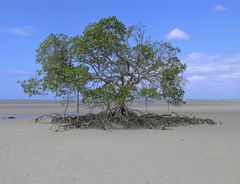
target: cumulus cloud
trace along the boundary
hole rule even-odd
[[[230,54],[232,55],[215,54],[209,55],[211,54],[195,53],[191,53],[186,57],[182,60],[188,65],[188,69],[187,72],[190,73],[209,73],[207,74],[214,73],[223,73],[236,71],[240,71],[240,53]]]
[[[186,84],[186,98],[232,98],[230,99],[236,98],[240,98],[240,53],[226,54],[211,54],[194,52],[190,54],[181,60],[187,64],[187,69],[184,74],[188,82]]]
[[[169,32],[166,36],[166,39],[173,40],[186,40],[190,38],[190,37],[187,33],[182,30],[181,30],[178,28],[174,28],[173,30]]]
[[[228,10],[229,9],[225,6],[220,4],[216,4],[213,9],[215,12],[224,12]]]
[[[183,59],[183,62],[187,64],[187,69],[185,73],[185,75],[189,82],[201,81],[202,80],[207,79],[214,84],[216,84],[213,82],[220,81],[227,81],[230,83],[235,81],[233,80],[238,80],[240,84],[240,53],[236,53],[227,55],[221,54],[207,54],[194,52],[194,53],[189,54],[188,56]]]
[[[35,30],[33,27],[27,26],[22,26],[20,27],[0,27],[0,32],[2,32],[15,35],[24,37],[29,36],[31,36]]]

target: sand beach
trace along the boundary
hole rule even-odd
[[[48,129],[52,126],[47,122],[35,123],[34,118],[42,114],[57,112],[62,112],[63,108],[58,101],[0,101],[0,184],[60,184],[71,183],[94,184],[157,184],[161,183],[166,184],[240,184],[240,101],[233,101],[202,100],[200,101],[188,101],[186,105],[179,107],[170,107],[170,111],[178,112],[182,114],[193,115],[204,118],[211,118],[217,121],[221,121],[222,124],[210,126],[209,125],[178,127],[167,130],[149,130],[145,129],[129,130],[120,129],[107,131],[99,130],[83,130],[77,129],[61,132],[55,132]],[[163,113],[167,112],[166,104],[153,103],[149,108],[150,112]],[[132,106],[141,110],[145,109],[144,105],[136,103]],[[8,116],[15,116],[17,119],[7,119]],[[72,105],[69,110],[74,112],[75,107]],[[87,108],[81,107],[86,109],[82,112],[87,112]]]

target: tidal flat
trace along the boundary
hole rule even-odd
[[[177,107],[170,106],[170,111],[202,118],[211,118],[216,121],[221,121],[221,124],[211,126],[207,125],[176,127],[166,130],[151,130],[147,129],[127,130],[123,129],[106,131],[91,129],[85,130],[77,129],[60,132],[49,131],[51,124],[46,121],[35,123],[34,118],[40,115],[57,112],[63,112],[64,108],[59,101],[21,100],[22,101],[0,101],[0,183],[7,184],[44,184],[49,183],[53,184],[70,183],[99,184],[152,184],[156,183],[173,184],[201,184],[205,183],[218,184],[240,184],[240,101],[234,100],[189,100],[185,105]],[[149,104],[148,110],[157,113],[168,113],[168,108],[166,104],[161,102],[153,102]],[[132,104],[132,108],[145,111],[144,102],[136,102]],[[71,103],[68,112],[73,114],[76,108],[74,103]],[[87,106],[81,105],[82,113],[88,113]],[[15,119],[6,119],[10,116],[15,116]]]

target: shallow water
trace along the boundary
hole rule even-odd
[[[8,119],[8,117],[16,117],[14,118],[10,118],[13,119],[34,119],[42,115],[40,114],[10,114],[8,115],[0,115],[0,119]]]

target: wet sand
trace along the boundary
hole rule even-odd
[[[54,184],[73,183],[96,184],[157,184],[161,183],[168,184],[240,184],[240,101],[189,101],[186,105],[179,107],[170,107],[170,111],[206,118],[212,118],[217,121],[221,121],[223,125],[205,126],[193,126],[172,128],[171,130],[113,130],[109,131],[95,130],[71,130],[63,132],[55,132],[48,129],[52,126],[47,122],[35,123],[33,117],[43,114],[55,112],[62,112],[63,108],[58,101],[0,101],[0,184],[44,184],[49,183]],[[149,109],[151,112],[163,113],[167,112],[167,106],[162,103],[153,103]],[[145,110],[144,104],[134,103],[133,108]],[[75,112],[75,106],[72,104],[69,110],[71,112]],[[16,116],[18,119],[5,119],[9,116]],[[88,112],[84,106],[84,112]]]

